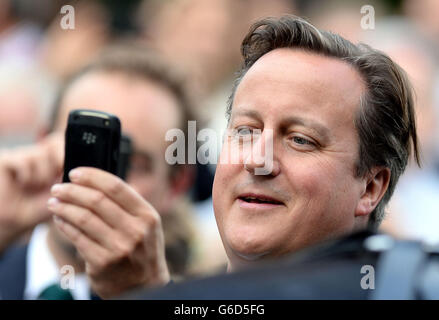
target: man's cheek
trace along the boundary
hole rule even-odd
[[[217,203],[218,205],[224,201],[224,197],[221,197],[227,187],[225,183],[227,175],[227,171],[224,167],[224,165],[222,165],[218,164],[216,170],[214,178],[213,186],[212,191],[213,201],[214,207]]]
[[[299,194],[305,195],[309,197],[315,198],[315,200],[318,200],[319,195],[329,189],[331,185],[335,183],[332,175],[329,169],[317,162],[314,164],[306,164],[306,162],[303,162],[304,165],[297,165],[292,174],[289,178],[290,182]]]
[[[216,191],[224,196],[226,191],[227,192],[231,191],[233,187],[232,179],[243,169],[243,165],[241,164],[224,163],[218,162],[215,173],[213,191],[217,190]]]
[[[233,175],[233,168],[229,165],[224,165],[218,164],[215,175],[214,180],[212,192],[214,210],[216,218],[222,220],[227,213],[233,203],[232,195],[232,190],[231,175]],[[230,194],[230,197],[226,196]]]
[[[346,181],[341,175],[337,175],[338,171],[324,166],[320,166],[301,175],[297,180],[300,180],[300,192],[306,203],[307,211],[313,213],[308,220],[311,225],[316,226],[318,225],[321,230],[321,234],[325,234],[326,232],[335,230],[344,221],[339,221],[345,208],[348,204],[345,195],[340,195],[340,189],[343,189]]]
[[[337,188],[341,176],[346,174],[341,172],[341,168],[333,159],[326,157],[316,157],[311,161],[309,163],[309,167],[301,171],[308,175],[308,179],[311,183],[308,184],[311,186],[318,183],[319,188],[326,189],[330,189]]]

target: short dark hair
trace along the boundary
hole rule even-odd
[[[374,49],[364,43],[356,45],[336,34],[318,29],[304,19],[291,15],[286,15],[279,18],[265,18],[253,24],[241,45],[241,51],[244,62],[239,72],[227,104],[226,116],[229,122],[235,93],[239,84],[246,73],[259,58],[270,51],[280,48],[298,48],[326,56],[338,58],[354,67],[362,77],[366,85],[366,92],[360,99],[360,107],[355,119],[355,124],[359,138],[359,151],[355,175],[363,178],[373,167],[382,166],[389,168],[391,173],[389,186],[383,198],[371,214],[369,220],[369,227],[374,228],[378,227],[385,215],[384,208],[390,199],[400,176],[406,168],[412,150],[417,164],[420,166],[420,154],[416,128],[412,87],[404,71],[384,53]]]

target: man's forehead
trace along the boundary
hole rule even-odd
[[[276,65],[281,68],[286,66],[291,67],[295,67],[302,66],[308,68],[309,70],[313,69],[323,71],[330,71],[330,73],[334,72],[338,69],[350,69],[354,71],[348,63],[336,57],[328,56],[308,49],[296,48],[278,48],[268,52],[260,57],[253,65],[251,69],[260,68],[263,64],[271,63],[272,67]]]
[[[248,104],[249,98],[254,102],[279,106],[280,105],[309,108],[318,108],[324,106],[329,106],[335,110],[339,107],[343,108],[347,106],[351,108],[357,107],[364,90],[363,80],[358,72],[347,63],[338,59],[299,49],[282,48],[273,50],[260,58],[246,73],[237,89],[234,106],[241,103]]]
[[[156,130],[162,131],[179,125],[180,121],[180,115],[178,103],[173,95],[161,86],[147,80],[133,78],[120,73],[94,72],[93,73],[85,75],[72,84],[68,89],[61,103],[58,121],[63,121],[71,110],[80,108],[91,109],[112,113],[118,116],[121,120],[123,124],[139,126],[154,126]]]

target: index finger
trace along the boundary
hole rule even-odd
[[[145,210],[145,204],[152,212],[156,212],[154,208],[130,186],[120,178],[110,173],[100,169],[89,167],[79,167],[69,171],[69,177],[71,182],[98,190],[102,192],[111,199],[128,212],[138,216]]]
[[[46,138],[45,143],[48,149],[51,160],[51,163],[54,164],[57,169],[57,170],[62,171],[64,163],[64,149],[65,145],[64,138],[63,134],[59,133],[52,133]]]

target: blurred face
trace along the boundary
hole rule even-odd
[[[228,35],[229,16],[227,10],[227,2],[222,0],[212,0],[208,1],[200,0],[164,2],[163,7],[148,26],[148,32],[158,49],[170,58],[176,61],[191,73],[191,77],[195,84],[197,89],[204,93],[212,87],[224,75],[224,71],[228,71],[227,60],[229,51],[224,49],[225,40],[230,46],[230,35]]]
[[[213,192],[213,202],[218,227],[232,267],[263,257],[273,257],[297,250],[325,239],[345,233],[366,225],[367,221],[361,199],[366,187],[365,181],[354,176],[359,143],[354,123],[354,115],[358,107],[363,88],[362,80],[356,71],[342,61],[294,49],[276,49],[261,57],[249,70],[238,87],[235,95],[229,128],[235,131],[226,137],[228,144],[224,144],[215,177]],[[262,175],[255,173],[256,169],[267,165],[251,158],[254,148],[263,148],[271,138],[273,148],[272,167],[270,174]],[[239,164],[225,163],[231,153],[239,153]],[[250,144],[245,138],[257,129],[262,133]]]
[[[172,204],[173,192],[171,181],[169,177],[170,167],[165,161],[164,155],[168,143],[164,139],[166,131],[179,126],[180,120],[180,114],[177,102],[172,94],[162,87],[142,79],[138,79],[118,73],[96,72],[86,75],[73,84],[64,97],[56,126],[57,130],[65,130],[68,114],[72,109],[93,109],[107,112],[117,115],[121,121],[123,132],[132,138],[134,145],[134,155],[132,159],[131,170],[127,178],[127,182],[146,199],[162,214],[168,213]]]

